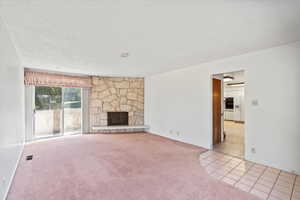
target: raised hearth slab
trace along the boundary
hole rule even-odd
[[[96,126],[92,127],[92,133],[117,133],[138,132],[143,132],[149,129],[150,127],[147,125],[139,125],[135,126]]]

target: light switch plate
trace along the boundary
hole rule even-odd
[[[254,106],[258,106],[259,104],[258,100],[257,99],[253,99],[255,100],[252,100],[252,105]]]

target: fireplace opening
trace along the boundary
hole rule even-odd
[[[108,126],[113,126],[124,125],[128,125],[128,112],[108,112],[107,115],[108,122]]]

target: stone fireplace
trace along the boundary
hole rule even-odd
[[[92,82],[93,86],[91,89],[89,104],[90,122],[90,130],[93,132],[99,132],[94,130],[93,131],[93,127],[109,127],[114,125],[109,124],[109,120],[110,113],[122,113],[126,112],[128,116],[128,126],[140,126],[144,125],[144,78],[130,78],[96,77],[92,77]],[[126,114],[120,114],[125,116]]]

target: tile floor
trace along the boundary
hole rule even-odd
[[[300,176],[295,174],[290,173],[273,168],[247,161],[234,157],[213,151],[208,151],[200,155],[200,163],[207,171],[214,178],[224,182],[246,192],[249,192],[263,200],[300,200]]]
[[[242,158],[244,157],[244,124],[231,121],[224,121],[224,130],[226,133],[226,139],[221,143],[214,146],[214,150],[220,152],[235,156]]]

